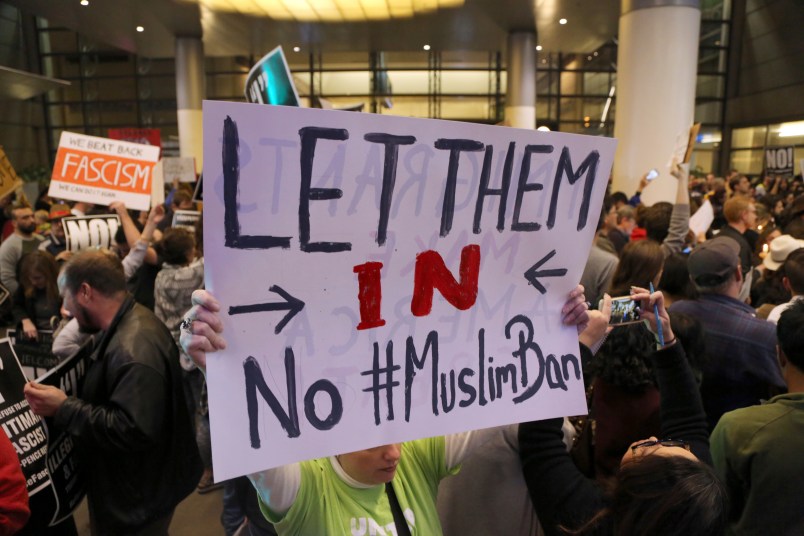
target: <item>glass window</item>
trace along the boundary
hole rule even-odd
[[[440,112],[440,118],[455,120],[466,120],[470,121],[487,120],[490,118],[489,100],[487,97],[444,97],[441,99]]]
[[[764,147],[766,138],[767,126],[756,126],[754,127],[750,127],[735,129],[732,132],[732,148]]]
[[[459,71],[441,71],[441,92],[444,94],[478,94],[487,95],[494,92],[494,88],[495,80],[492,78],[493,72],[474,70],[463,70]]]
[[[804,121],[797,121],[778,124],[773,124],[768,127],[768,137],[767,146],[773,146],[804,145]]]
[[[704,97],[715,98],[722,98],[724,89],[725,78],[723,76],[713,75],[698,75],[697,80],[696,93],[696,97],[700,98]]]
[[[720,124],[722,116],[722,101],[718,100],[717,101],[701,102],[697,103],[695,109],[695,122],[698,122],[706,124]]]
[[[764,149],[756,149],[754,150],[737,150],[731,152],[730,163],[730,168],[736,169],[745,174],[757,175],[763,172],[763,167]]]
[[[430,72],[423,70],[417,71],[390,71],[388,75],[391,85],[392,93],[397,94],[416,94],[427,95],[429,91],[430,77]]]
[[[321,76],[321,91],[324,96],[331,95],[368,95],[370,92],[370,71],[343,71],[341,72],[323,72]]]

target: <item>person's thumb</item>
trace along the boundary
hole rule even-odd
[[[27,384],[32,388],[30,389],[41,390],[46,390],[48,387],[44,385],[36,383],[37,382],[31,381]]]

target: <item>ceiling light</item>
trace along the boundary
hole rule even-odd
[[[245,15],[267,17],[277,20],[304,22],[321,22],[356,21],[397,19],[435,13],[438,9],[449,9],[463,6],[466,0],[190,0],[212,11],[235,12]]]
[[[796,137],[804,135],[804,121],[798,121],[796,122],[792,122],[782,123],[778,131],[778,137]]]
[[[541,62],[542,64],[546,64],[547,63],[547,59],[542,59]]]
[[[293,51],[296,52],[300,52],[300,47],[296,46],[294,48],[293,46]]]
[[[425,51],[429,51],[431,48],[429,44],[425,44],[423,47],[423,48]]]
[[[587,60],[590,61],[591,61],[593,57],[590,55],[591,56],[587,56]]]
[[[144,27],[142,26],[137,26],[136,29],[137,32],[144,32]]]
[[[537,51],[540,51],[544,48],[540,45],[538,45],[535,47]]]
[[[559,24],[562,25],[566,25],[568,21],[567,20],[566,18],[562,18],[559,20]]]
[[[596,50],[593,54],[593,56],[597,57],[598,56],[598,52]]]
[[[81,0],[80,3],[80,5],[84,6],[88,6],[89,4],[89,0]]]

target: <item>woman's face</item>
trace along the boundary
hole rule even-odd
[[[644,456],[650,455],[667,456],[677,456],[686,458],[698,462],[698,458],[690,451],[683,447],[671,446],[664,446],[660,443],[650,446],[645,446],[634,449],[632,447],[648,441],[657,441],[657,437],[652,437],[632,443],[627,450],[621,461],[621,467],[625,464],[638,459]]]
[[[340,455],[337,459],[347,474],[359,482],[369,485],[376,485],[389,482],[394,478],[401,455],[401,444],[390,444],[382,446]]]
[[[773,210],[774,215],[779,216],[777,215],[781,215],[785,208],[784,203],[782,200],[777,200]]]
[[[46,286],[47,280],[44,274],[35,271],[30,274],[29,279],[30,282],[33,287],[40,290],[44,289]]]

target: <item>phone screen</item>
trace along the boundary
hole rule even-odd
[[[649,171],[646,176],[646,180],[651,181],[655,179],[659,176],[659,174],[658,170],[654,168]]]
[[[612,298],[611,309],[611,317],[609,323],[611,325],[622,325],[640,322],[640,316],[638,308],[638,303],[628,296]]]

